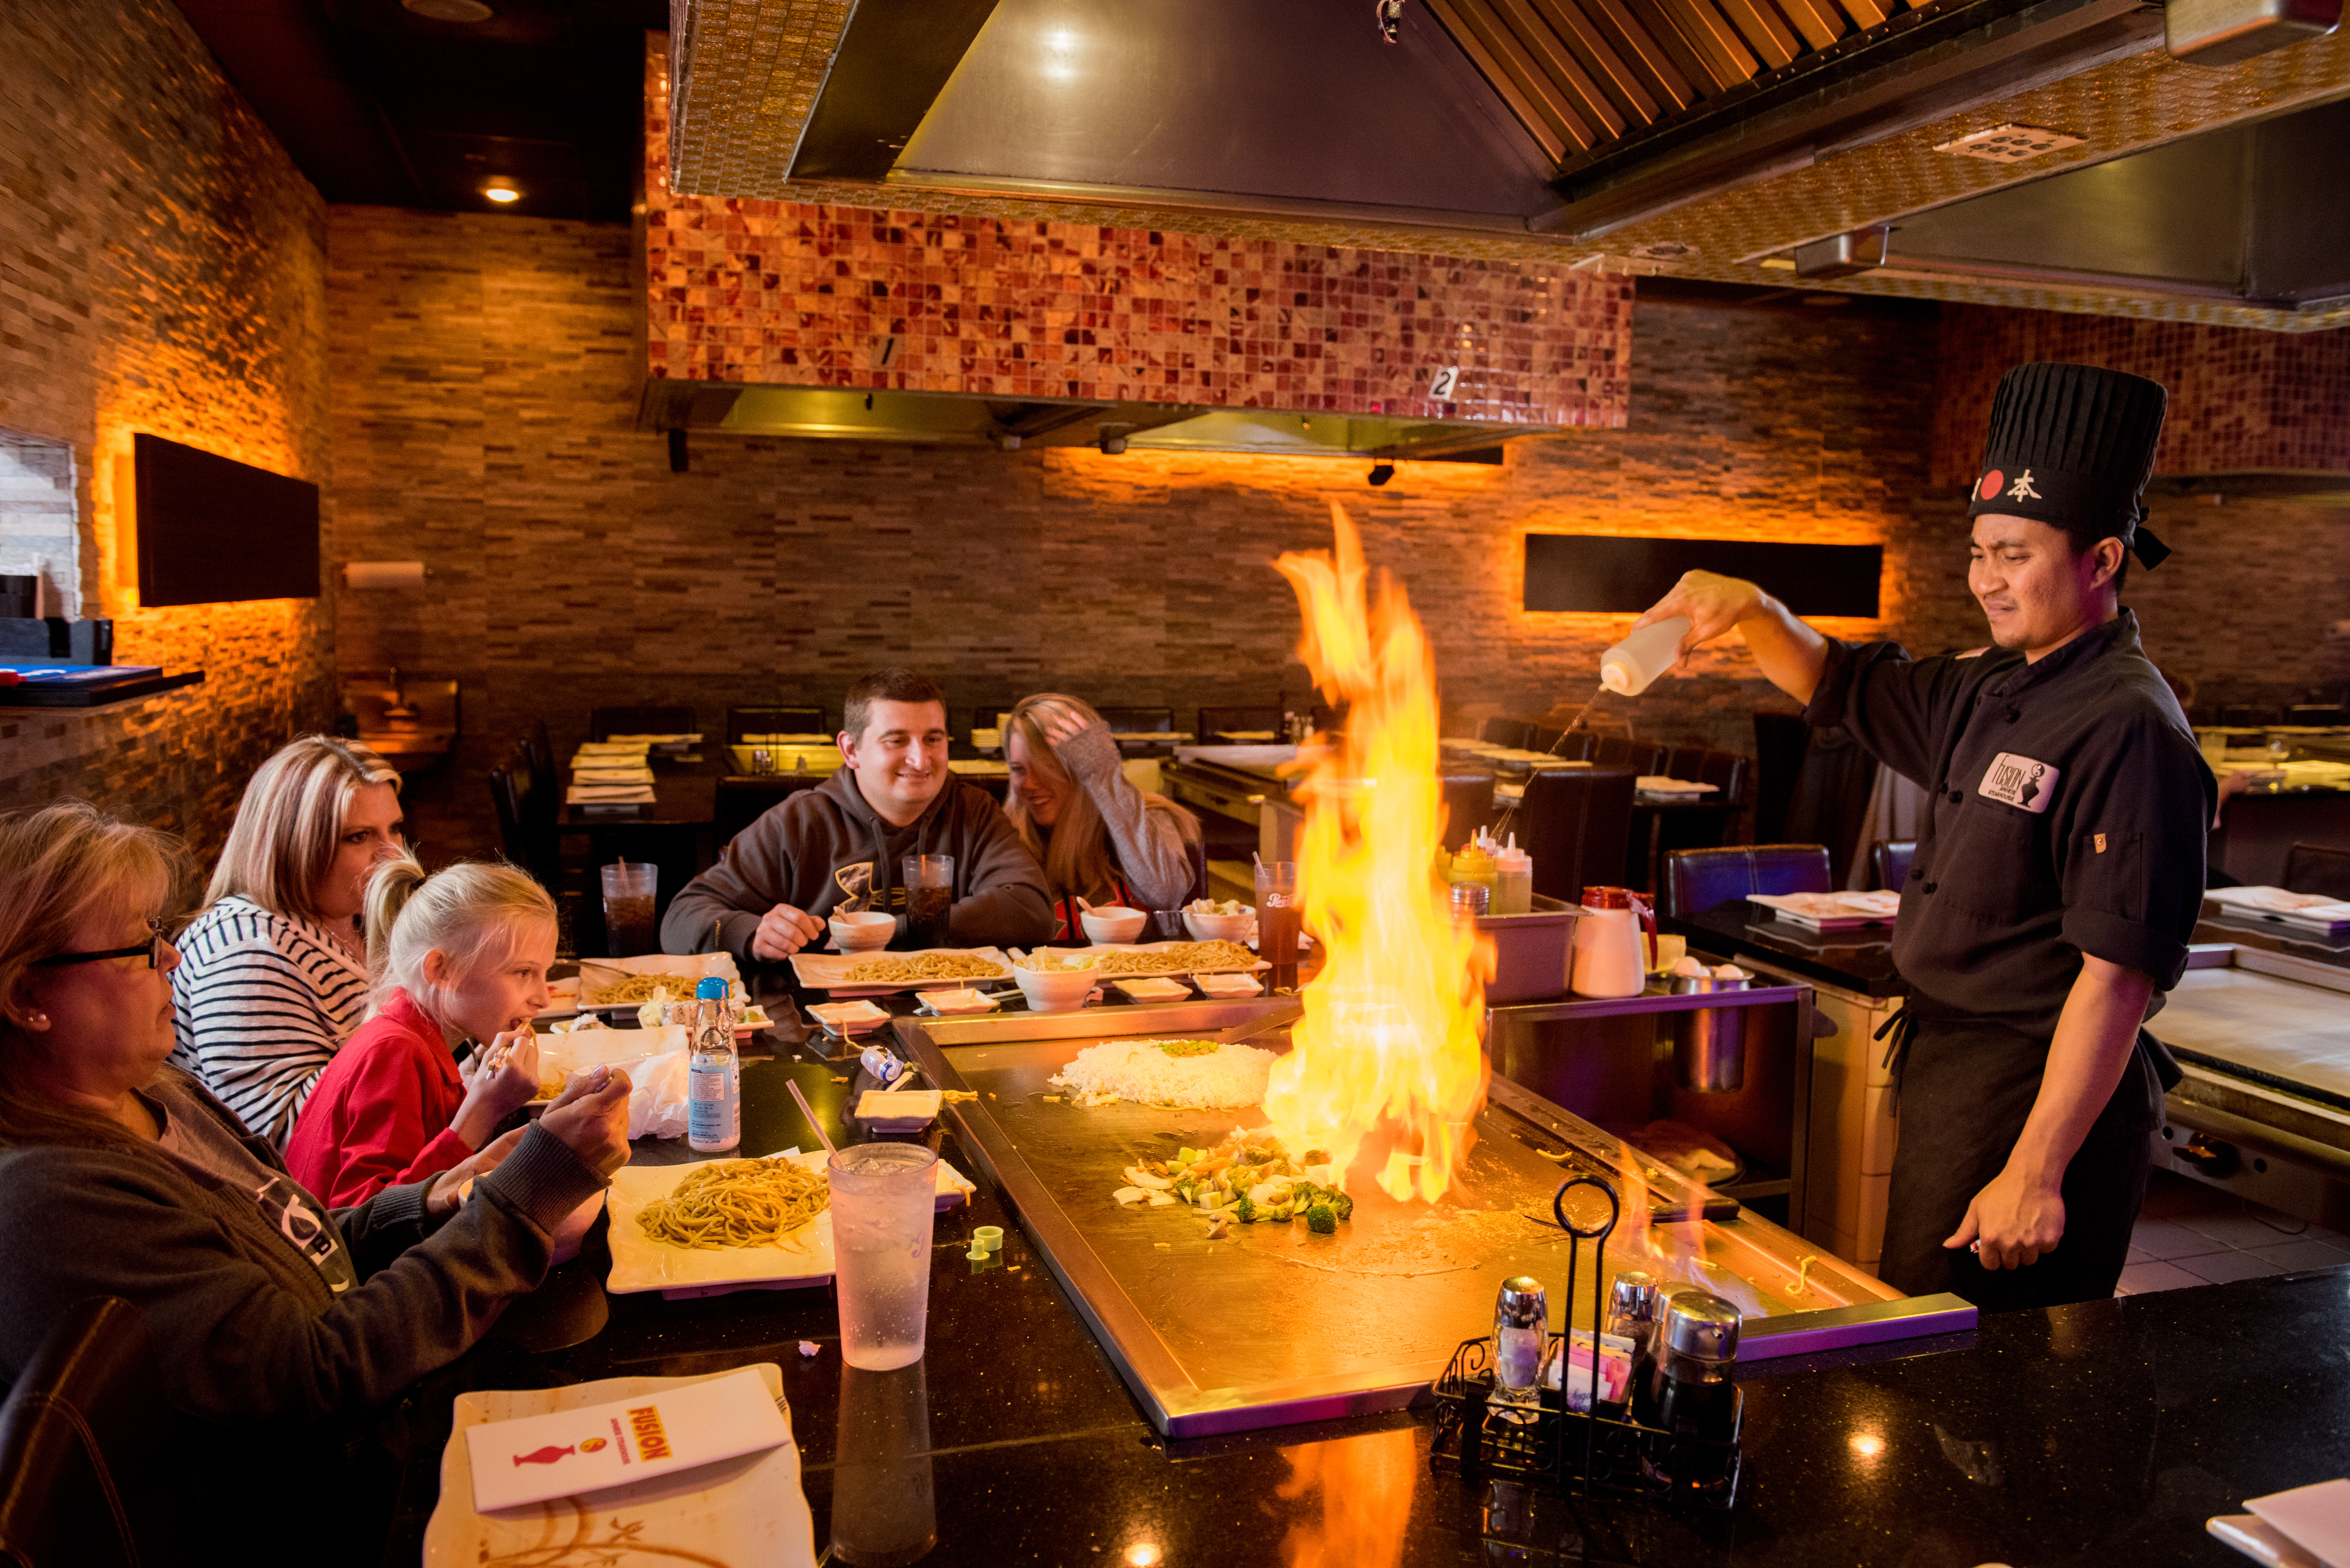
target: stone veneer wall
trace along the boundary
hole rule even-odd
[[[1489,711],[1538,714],[1590,691],[1598,651],[1626,629],[1628,617],[1528,615],[1518,608],[1523,533],[1541,529],[1888,543],[1889,622],[1955,641],[1926,594],[1950,591],[1942,547],[1918,532],[1936,343],[1929,308],[1732,309],[1661,301],[1637,307],[1643,378],[1627,428],[1520,440],[1503,466],[1408,462],[1383,490],[1363,483],[1367,463],[1328,460],[922,447],[695,436],[690,472],[671,474],[662,438],[635,430],[631,345],[639,281],[625,228],[338,207],[328,216],[339,538],[353,558],[423,559],[436,575],[426,590],[340,594],[342,662],[462,680],[466,733],[458,757],[411,781],[411,813],[433,854],[483,851],[494,842],[485,774],[536,715],[567,753],[595,704],[689,700],[713,730],[729,704],[807,699],[835,709],[849,679],[892,659],[936,671],[958,711],[1056,686],[1107,702],[1178,706],[1304,697],[1294,598],[1270,565],[1278,551],[1326,545],[1330,498],[1350,506],[1375,561],[1399,573],[1432,631],[1455,724]],[[1607,722],[1751,751],[1751,709],[1773,699],[1740,654],[1723,653],[1637,707],[1611,703]]]
[[[116,618],[118,660],[205,669],[204,686],[91,715],[0,709],[0,809],[83,794],[129,818],[182,831],[208,864],[252,769],[289,735],[329,723],[334,712],[331,598],[140,610],[124,548],[130,438],[141,430],[324,484],[328,470],[323,205],[168,0],[89,0],[75,6],[0,6],[0,428],[71,446],[79,557],[72,567],[84,615]]]

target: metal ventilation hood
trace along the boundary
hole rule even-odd
[[[1550,431],[1553,427],[1210,408],[1182,404],[1045,400],[1016,401],[947,393],[721,384],[656,379],[646,382],[639,427],[673,431],[678,461],[684,461],[690,433],[867,441],[941,446],[1094,447],[1106,451],[1222,452],[1298,457],[1499,462],[1503,439]]]

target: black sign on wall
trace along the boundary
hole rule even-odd
[[[149,607],[287,597],[317,597],[320,590],[319,489],[316,485],[142,432],[133,437],[134,490],[137,518],[137,565],[141,605]]]
[[[1754,581],[1796,614],[1874,618],[1878,615],[1883,546],[1811,545],[1667,537],[1530,534],[1525,536],[1523,607],[1532,612],[1639,613],[1657,603],[1687,570],[1700,569]]]

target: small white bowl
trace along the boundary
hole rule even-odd
[[[1119,906],[1103,906],[1085,911],[1080,916],[1081,926],[1088,938],[1097,943],[1123,943],[1134,941],[1141,933],[1149,919],[1148,911]]]
[[[830,917],[827,923],[836,944],[842,952],[870,950],[885,947],[895,934],[896,918],[885,911],[837,912]]]
[[[1013,966],[1013,974],[1032,1012],[1041,1012],[1075,1010],[1083,1006],[1099,980],[1093,970],[1035,971],[1016,964]]]
[[[1184,922],[1193,940],[1201,941],[1221,940],[1244,942],[1255,920],[1254,909],[1247,909],[1236,915],[1212,915],[1195,912],[1187,909],[1184,912]]]

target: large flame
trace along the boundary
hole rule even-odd
[[[1342,733],[1322,737],[1299,793],[1306,807],[1296,856],[1305,921],[1324,942],[1325,966],[1305,990],[1292,1052],[1275,1064],[1263,1106],[1273,1126],[1305,1146],[1326,1149],[1342,1170],[1385,1147],[1378,1184],[1397,1200],[1440,1199],[1473,1140],[1471,1121],[1483,1104],[1489,1067],[1482,1045],[1482,986],[1492,966],[1492,943],[1451,919],[1438,867],[1444,825],[1432,652],[1401,588],[1382,576],[1372,604],[1359,540],[1344,508],[1333,503],[1334,552],[1283,555],[1276,565],[1296,590],[1305,623],[1300,653],[1328,702],[1347,711]]]

